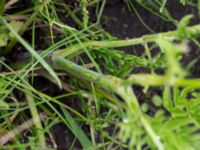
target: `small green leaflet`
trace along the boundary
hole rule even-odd
[[[17,32],[19,32],[19,31],[23,25],[24,23],[20,21],[12,21],[8,24]],[[12,38],[15,36],[10,32],[9,31],[9,36]]]
[[[10,33],[8,29],[7,29],[5,25],[1,24],[0,25],[0,47],[3,47],[7,45],[8,44],[8,40],[11,36],[12,39],[14,36],[11,32]],[[12,21],[8,24],[14,29],[15,29],[16,33],[17,32],[20,30],[24,23],[20,21]]]
[[[180,4],[181,2],[184,6],[186,4],[186,0],[180,0]]]
[[[187,26],[189,25],[191,18],[192,20],[193,15],[187,15],[183,17],[180,21],[178,25],[178,28],[177,29],[179,38],[182,39],[190,38],[190,36],[188,32],[187,31]]]
[[[4,33],[1,33],[0,36],[0,47],[6,46],[9,38],[8,34]]]

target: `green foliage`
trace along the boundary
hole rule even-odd
[[[173,82],[174,78],[183,78],[185,76],[185,72],[184,71],[181,67],[178,61],[179,61],[180,57],[180,54],[187,51],[187,45],[183,44],[177,45],[179,44],[174,44],[166,40],[164,37],[160,36],[157,41],[157,42],[161,49],[165,54],[165,58],[167,65],[168,68],[167,73],[166,73],[169,79],[168,83]]]
[[[82,145],[84,150],[88,150],[92,149],[92,145],[90,141],[87,136],[81,128],[72,117],[67,110],[66,110],[62,108],[62,110],[66,119],[68,123],[68,126],[70,129],[79,140]]]
[[[200,0],[198,0],[197,6],[199,13],[200,11]]]
[[[0,36],[0,47],[6,46],[9,38],[8,34],[4,33],[3,32]]]
[[[13,38],[13,35],[11,33],[2,22],[0,25],[0,33],[1,31],[0,38],[0,47],[3,47],[7,45],[8,43],[9,38]],[[23,22],[17,21],[12,21],[8,24],[17,32],[20,30],[23,25]]]
[[[184,6],[186,4],[186,0],[180,0],[180,4],[181,2]]]
[[[0,77],[0,110],[5,109],[9,109],[9,104],[6,102],[5,101],[3,97],[5,96],[3,95],[7,95],[9,92],[10,91],[5,88],[7,86],[7,82],[5,81],[3,77]]]
[[[1,61],[0,76],[0,96],[1,130],[0,145],[2,149],[45,149],[58,148],[54,131],[54,125],[63,124],[65,130],[59,131],[58,135],[65,135],[67,140],[66,144],[71,149],[77,149],[76,142],[80,143],[82,149],[140,149],[179,150],[185,149],[192,150],[198,150],[200,142],[200,96],[199,92],[200,84],[200,78],[193,78],[191,70],[183,66],[181,62],[188,53],[190,40],[199,46],[197,39],[200,35],[200,25],[189,26],[192,15],[185,16],[178,22],[171,14],[173,10],[167,9],[169,0],[147,0],[125,1],[128,5],[129,11],[133,11],[144,26],[151,31],[137,7],[139,5],[160,18],[161,24],[167,21],[170,27],[176,25],[177,29],[173,31],[156,33],[126,40],[116,38],[105,31],[100,23],[106,1],[92,0],[80,0],[67,2],[61,0],[57,1],[32,1],[29,8],[13,12],[15,8],[11,11],[4,10],[5,1],[0,2],[1,11],[0,40],[1,53],[6,61]],[[139,55],[124,52],[120,47],[132,46],[141,45],[134,48],[143,54]],[[189,0],[180,0],[180,5],[200,7],[200,2]],[[97,23],[93,24],[89,19],[89,11],[91,7],[95,13]],[[27,19],[27,21],[10,21],[12,17]],[[198,56],[195,61],[187,62],[192,66],[199,60]],[[132,73],[138,69],[140,73]],[[22,35],[26,30],[26,36]],[[22,133],[28,133],[28,137]]]
[[[181,96],[176,97],[171,95],[169,90],[165,91],[164,97],[165,101],[169,101],[170,102],[174,105],[168,104],[169,105],[163,104],[170,114],[169,116],[164,115],[163,110],[158,111],[155,117],[156,118],[151,118],[152,120],[152,124],[154,124],[157,131],[161,137],[165,142],[166,146],[166,148],[175,149],[198,149],[200,135],[198,133],[199,127],[200,129],[199,122],[195,119],[198,118],[198,113],[194,114],[193,111],[199,109],[199,102],[196,98],[189,100],[187,98],[187,94],[194,90],[186,88],[182,90],[178,89],[177,94]],[[159,128],[160,124],[163,128]],[[172,94],[176,95],[175,93]],[[195,95],[197,94],[192,94]],[[165,99],[168,98],[167,100]]]
[[[183,19],[179,22],[178,27],[177,31],[178,29],[178,35],[181,40],[191,38],[187,31],[187,26],[189,25],[190,21],[193,16],[191,15],[186,15],[188,16],[184,16],[184,18],[181,18]]]
[[[86,28],[87,28],[89,20],[89,13],[87,9],[87,4],[88,4],[87,0],[81,0],[82,13],[83,19],[83,27]]]
[[[24,24],[23,22],[19,21],[12,21],[8,23],[10,24],[9,25],[17,32],[19,32],[22,27]],[[9,36],[12,38],[14,38],[14,36],[10,31]]]
[[[113,50],[107,49],[99,49],[95,51],[94,50],[93,54],[96,59],[98,63],[104,65],[102,66],[105,70],[105,71],[112,75],[115,75],[119,77],[124,78],[128,76],[132,70],[136,67],[145,67],[147,66],[149,62],[143,57],[136,56],[128,54],[122,51],[111,49]]]

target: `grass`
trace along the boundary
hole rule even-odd
[[[199,49],[200,24],[190,25],[191,15],[185,15],[180,21],[174,18],[168,5],[169,1],[165,0],[161,1],[156,0],[150,1],[138,0],[134,2],[130,0],[124,1],[124,7],[131,13],[135,13],[141,24],[141,28],[146,28],[151,33],[137,38],[126,39],[119,39],[104,30],[101,25],[105,18],[104,10],[108,1],[104,0],[96,0],[90,1],[82,0],[66,3],[62,0],[56,1],[39,1],[33,0],[26,5],[30,8],[25,9],[20,2],[14,2],[9,8],[7,1],[0,1],[0,51],[1,57],[0,62],[1,66],[0,79],[0,111],[1,115],[0,134],[0,141],[1,149],[62,149],[62,145],[66,144],[65,148],[74,149],[78,148],[87,150],[100,149],[143,149],[176,150],[189,149],[194,150],[198,149],[200,137],[199,131],[200,127],[199,113],[200,103],[200,78],[193,76],[194,65],[198,62],[198,56],[193,60],[189,60],[186,66],[181,65],[185,55],[189,54],[190,44]],[[155,32],[143,18],[138,8],[146,10],[165,24],[167,22],[172,26],[176,28],[172,31],[165,31]],[[198,12],[199,2],[181,0],[179,5],[189,6]],[[142,51],[143,55],[137,55],[121,50],[121,47],[138,46],[137,51]],[[149,72],[133,73],[135,68],[147,68]],[[16,26],[20,23],[24,23],[19,32]],[[94,23],[90,19],[91,15],[97,19]],[[156,48],[157,54],[152,53]],[[155,90],[160,92],[151,92]]]

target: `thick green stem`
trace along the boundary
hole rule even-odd
[[[92,71],[86,69],[80,66],[79,66],[68,60],[63,58],[57,58],[54,62],[59,68],[64,70],[73,75],[76,77],[82,78],[84,80],[92,82],[102,87],[106,87],[107,89],[114,90],[121,84],[122,80],[116,77],[110,76],[105,76]]]
[[[54,53],[53,58],[54,59],[62,57],[65,58],[63,57],[75,56],[80,54],[84,52],[83,48],[89,48],[87,49],[93,50],[96,48],[102,48],[106,47],[109,48],[122,47],[136,45],[143,44],[144,42],[148,43],[155,42],[159,36],[160,35],[172,40],[176,39],[178,36],[178,32],[176,31],[167,31],[169,32],[157,33],[158,34],[145,35],[141,37],[127,40],[106,41],[93,41],[85,42],[81,44],[77,44],[69,47],[65,49],[58,51]],[[194,37],[200,35],[200,24],[199,24],[187,28],[187,30],[190,35]]]
[[[172,86],[187,87],[200,88],[200,79],[191,79],[173,78],[169,78],[168,76],[162,75],[164,76],[160,75],[142,74],[134,74],[129,77],[129,79],[125,80],[124,83],[125,85],[140,84],[138,85],[149,86],[161,86],[165,85]]]
[[[101,87],[107,89],[109,89],[114,92],[120,95],[126,102],[128,106],[128,110],[130,111],[132,115],[139,118],[143,126],[146,130],[149,135],[152,139],[152,140],[158,148],[158,149],[163,150],[163,146],[161,142],[157,137],[158,137],[145,117],[141,111],[136,97],[131,87],[122,84],[123,80],[112,76],[108,76],[102,75],[86,69],[75,64],[70,61],[63,58],[59,58],[55,60],[55,63],[65,71],[77,77],[81,77],[83,79],[96,84]]]

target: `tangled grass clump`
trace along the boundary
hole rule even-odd
[[[17,149],[59,149],[53,129],[55,125],[62,123],[71,134],[68,145],[70,149],[80,148],[85,149],[157,149],[161,150],[168,149],[180,150],[185,149],[197,150],[200,143],[200,122],[199,118],[200,100],[199,90],[200,86],[200,78],[192,77],[192,69],[199,58],[189,61],[185,67],[181,62],[189,52],[191,43],[199,48],[200,24],[189,25],[193,15],[186,15],[179,21],[173,18],[166,6],[167,0],[160,1],[156,0],[151,1],[139,0],[135,2],[129,0],[125,1],[130,11],[134,11],[149,31],[153,32],[139,15],[135,6],[139,5],[156,15],[162,20],[166,20],[177,27],[174,31],[160,32],[144,35],[140,37],[124,40],[118,39],[101,28],[101,22],[103,18],[103,11],[106,5],[106,0],[96,0],[92,1],[82,0],[67,3],[62,0],[56,1],[52,0],[44,1],[32,0],[28,8],[21,7],[17,9],[13,7],[23,3],[11,0],[9,1],[1,0],[0,5],[0,51],[1,57],[0,88],[0,97],[1,129],[0,144],[2,149],[12,148]],[[143,55],[128,54],[119,48],[140,45],[137,51],[143,50]],[[95,9],[96,24],[90,21],[89,7]],[[199,2],[180,0],[183,5],[199,6]],[[63,12],[76,25],[71,26],[62,18]],[[134,68],[147,68],[147,72],[134,73]],[[158,88],[161,94],[151,93],[152,97],[148,96],[150,90]],[[141,92],[145,97],[142,102],[138,93],[138,87],[142,88]],[[157,52],[153,55],[155,48]]]

